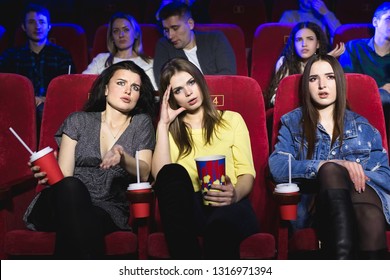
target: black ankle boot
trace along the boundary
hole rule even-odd
[[[319,234],[324,259],[356,259],[356,254],[355,250],[356,246],[356,224],[354,211],[349,192],[348,190],[340,189],[331,189],[323,191],[319,195],[319,210]]]

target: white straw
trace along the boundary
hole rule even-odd
[[[71,74],[71,65],[69,65],[68,68],[68,74]]]
[[[288,161],[289,175],[289,184],[291,184],[291,154],[288,154]]]
[[[32,151],[26,144],[13,129],[12,127],[9,127],[9,129],[19,141],[28,151],[32,156],[33,153]]]
[[[139,151],[136,151],[136,157],[135,155],[136,160],[136,164],[137,178],[137,183],[140,183],[140,179],[139,168]]]

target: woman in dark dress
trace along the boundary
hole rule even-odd
[[[129,215],[125,194],[128,184],[136,181],[136,164],[135,153],[139,150],[139,163],[140,177],[142,181],[148,180],[151,167],[152,153],[155,143],[153,123],[154,103],[153,87],[149,78],[141,68],[129,60],[112,65],[101,73],[92,87],[90,96],[82,112],[75,112],[66,119],[55,135],[59,147],[58,162],[65,178],[40,192],[31,204],[24,217],[30,229],[43,231],[56,231],[55,256],[60,259],[101,258],[104,254],[104,235],[117,230],[130,230],[127,223]],[[47,184],[46,172],[40,172],[39,166],[30,167],[41,184]]]

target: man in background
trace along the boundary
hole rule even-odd
[[[186,58],[198,67],[204,75],[236,75],[236,60],[233,49],[225,36],[222,32],[202,32],[194,31],[194,27],[195,23],[192,17],[190,9],[186,4],[179,2],[172,2],[162,7],[159,13],[160,21],[163,29],[164,37],[157,42],[154,59],[154,74],[157,84],[159,84],[160,78],[160,71],[163,64],[172,58],[179,57]]]
[[[339,60],[345,72],[350,73],[360,73],[368,75],[375,79],[378,86],[387,125],[387,132],[390,133],[390,2],[384,2],[376,9],[372,21],[375,31],[373,38],[352,40],[346,43],[346,51],[340,56]]]
[[[45,7],[34,4],[29,4],[25,9],[22,15],[22,22],[21,27],[26,34],[28,41],[26,45],[20,47],[6,49],[0,56],[0,72],[9,73],[16,73],[28,77],[32,82],[34,87],[37,110],[37,120],[39,125],[42,117],[43,105],[45,101],[47,88],[51,80],[56,77],[65,74],[72,73],[75,68],[70,53],[62,47],[52,44],[48,39],[48,34],[51,28],[49,11]]]

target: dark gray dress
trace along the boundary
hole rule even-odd
[[[62,134],[65,134],[77,142],[75,150],[75,165],[74,176],[82,181],[86,186],[90,193],[93,204],[102,208],[111,216],[114,223],[121,229],[130,229],[127,222],[129,217],[128,204],[126,199],[125,192],[129,183],[136,182],[136,177],[132,176],[121,167],[116,166],[106,170],[99,167],[102,159],[100,147],[101,112],[74,112],[66,119],[57,132],[55,136],[58,145],[60,145]],[[136,151],[146,149],[153,150],[155,145],[155,133],[151,118],[144,114],[133,116],[131,123],[117,140],[116,144],[122,145],[124,149],[130,156],[135,156]],[[34,200],[29,210],[31,210],[36,199]]]

